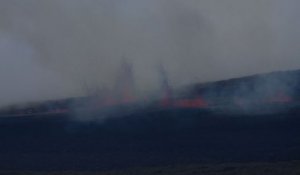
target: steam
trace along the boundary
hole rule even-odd
[[[124,57],[132,63],[135,81],[137,88],[141,94],[148,93],[159,88],[159,76],[156,65],[163,64],[173,87],[177,87],[198,82],[212,81],[217,80],[279,70],[300,69],[299,48],[300,44],[299,13],[297,8],[300,2],[296,0],[228,0],[224,1],[216,0],[189,0],[185,1],[177,0],[84,0],[1,0],[0,5],[0,19],[1,81],[5,88],[1,88],[1,104],[30,100],[39,100],[85,95],[85,87],[110,89],[114,86],[118,70]]]
[[[28,43],[19,41],[13,37],[7,34],[3,35],[0,35],[0,53],[2,54],[0,68],[1,90],[0,94],[1,98],[0,102],[0,106],[3,105],[13,104],[17,102],[21,103],[25,103],[29,101],[36,101],[40,100],[43,96],[43,100],[54,99],[58,97],[62,98],[70,96],[75,96],[78,90],[75,86],[71,86],[73,82],[61,79],[59,74],[56,73],[47,69],[43,69],[36,60],[33,59],[35,53]],[[65,91],[55,91],[55,89],[62,89]]]

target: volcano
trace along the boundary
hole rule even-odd
[[[57,111],[52,112],[21,113],[29,109],[3,111],[0,120],[0,170],[52,171],[71,170],[110,170],[154,166],[184,165],[200,163],[207,164],[212,164],[236,162],[268,162],[300,160],[300,130],[299,85],[300,71],[290,71],[272,73],[216,82],[198,84],[174,91],[174,95],[166,100],[165,96],[152,101],[146,105],[132,107],[132,103],[108,108],[116,113],[111,117],[101,117],[103,110],[93,112],[92,120],[77,120],[74,112],[70,112],[69,104],[84,104],[90,98],[71,99],[59,101],[42,103],[38,105],[41,109],[30,108],[37,111],[46,110],[49,105]],[[80,117],[85,117],[86,113],[80,113]]]

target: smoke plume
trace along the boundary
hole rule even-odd
[[[158,65],[162,64],[165,68],[172,86],[177,87],[198,82],[212,81],[217,80],[279,70],[300,69],[299,48],[300,44],[299,13],[297,8],[300,4],[298,0],[228,0],[224,1],[216,0],[87,0],[1,0],[0,5],[0,38],[1,70],[0,79],[2,86],[0,93],[1,98],[0,105],[21,101],[40,100],[85,95],[85,87],[100,88],[110,88],[114,86],[118,70],[124,58],[131,62],[138,91],[142,94],[150,92],[159,88],[159,80]]]

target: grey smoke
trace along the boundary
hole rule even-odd
[[[159,80],[156,65],[163,64],[169,76],[172,86],[177,87],[197,82],[211,81],[280,70],[300,69],[300,29],[299,13],[297,8],[300,4],[298,0],[229,0],[223,1],[217,0],[81,0],[3,0],[0,3],[0,52],[1,70],[0,81],[2,85],[0,92],[1,99],[0,105],[23,101],[51,99],[84,95],[85,91],[84,86],[99,88],[110,88],[114,86],[115,78],[123,56],[133,63],[135,80],[140,93],[144,94],[159,88]]]

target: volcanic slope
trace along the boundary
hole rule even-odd
[[[87,171],[110,170],[155,166],[226,163],[235,162],[270,162],[300,160],[300,116],[300,111],[296,105],[280,112],[270,113],[255,113],[251,115],[243,113],[228,113],[224,110],[216,112],[210,109],[186,108],[173,108],[152,107],[132,113],[99,121],[95,120],[74,120],[74,116],[70,114],[55,114],[47,116],[6,117],[0,118],[0,169],[9,171],[13,170],[30,171],[74,171],[83,170]],[[230,85],[217,85],[221,89],[230,86],[232,80],[224,83]],[[282,76],[281,72],[272,76]],[[248,78],[240,79],[248,83]],[[294,97],[292,102],[297,103]]]

